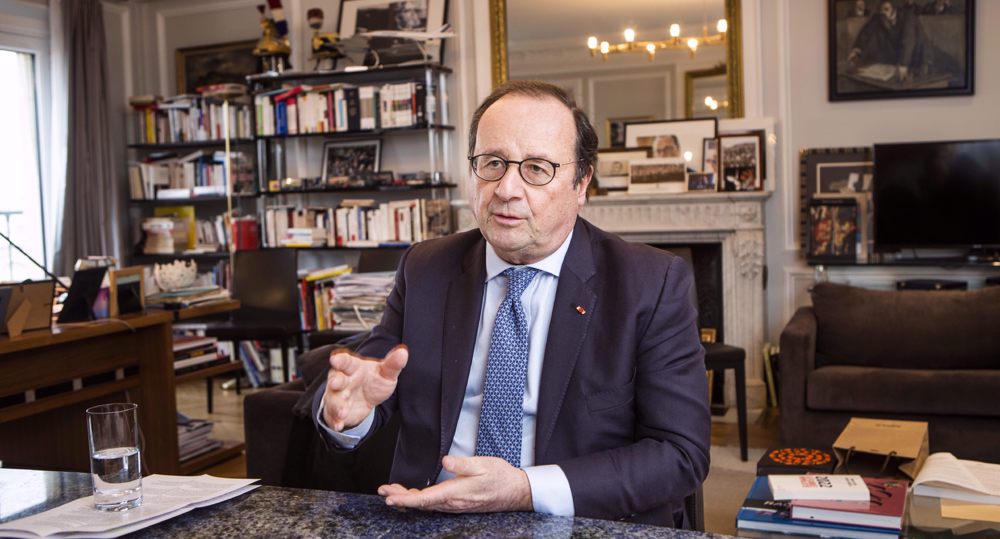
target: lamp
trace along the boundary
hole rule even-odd
[[[676,23],[670,25],[669,30],[670,38],[661,40],[636,40],[636,31],[632,28],[626,28],[623,33],[624,41],[619,43],[610,43],[606,41],[599,41],[595,35],[587,38],[587,47],[593,57],[599,52],[605,61],[610,53],[645,52],[650,60],[654,59],[657,51],[665,49],[688,50],[693,59],[699,47],[710,45],[725,45],[728,28],[728,23],[725,18],[717,20],[716,27],[717,33],[709,35],[707,25],[703,27],[702,36],[683,36],[681,26]]]

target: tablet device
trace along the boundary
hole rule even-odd
[[[51,280],[45,280],[6,285],[5,289],[9,290],[9,296],[3,318],[3,326],[0,330],[3,334],[7,334],[7,323],[23,302],[29,301],[31,307],[24,326],[23,330],[43,329],[51,327],[55,282]]]
[[[94,320],[93,307],[102,286],[107,269],[105,266],[78,270],[74,272],[72,280],[68,294],[58,318],[58,323],[67,323]]]

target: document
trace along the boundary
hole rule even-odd
[[[233,498],[257,488],[254,484],[259,479],[235,479],[219,478],[207,475],[193,477],[187,476],[151,475],[142,479],[143,503],[137,508],[120,512],[106,512],[97,510],[94,506],[93,496],[84,497],[47,511],[0,525],[0,536],[20,538],[39,538],[55,536],[62,538],[86,537],[91,538],[115,538],[148,527],[194,509],[211,505]]]
[[[985,504],[1000,505],[1000,464],[958,459],[950,453],[943,452],[933,454],[928,457],[913,483],[913,492],[918,495],[931,496]]]

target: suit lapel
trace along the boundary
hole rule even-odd
[[[596,267],[591,247],[589,231],[582,220],[578,219],[571,242],[561,270],[554,302],[542,369],[536,422],[535,463],[541,463],[551,437],[571,377],[596,308],[598,298],[589,281],[596,274]]]
[[[463,271],[452,280],[448,288],[444,318],[441,383],[441,429],[440,454],[446,454],[453,440],[467,384],[477,332],[485,287],[485,240],[481,240],[466,256],[463,262]]]

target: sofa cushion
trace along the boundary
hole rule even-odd
[[[813,370],[807,375],[806,406],[812,410],[851,412],[868,412],[944,416],[963,416],[1000,417],[1000,370],[947,370],[892,369],[850,366],[828,366]]]
[[[817,323],[816,366],[836,364],[910,369],[1000,369],[1000,286],[968,291],[892,291],[865,289],[830,283],[819,283],[812,290],[813,308]]]

